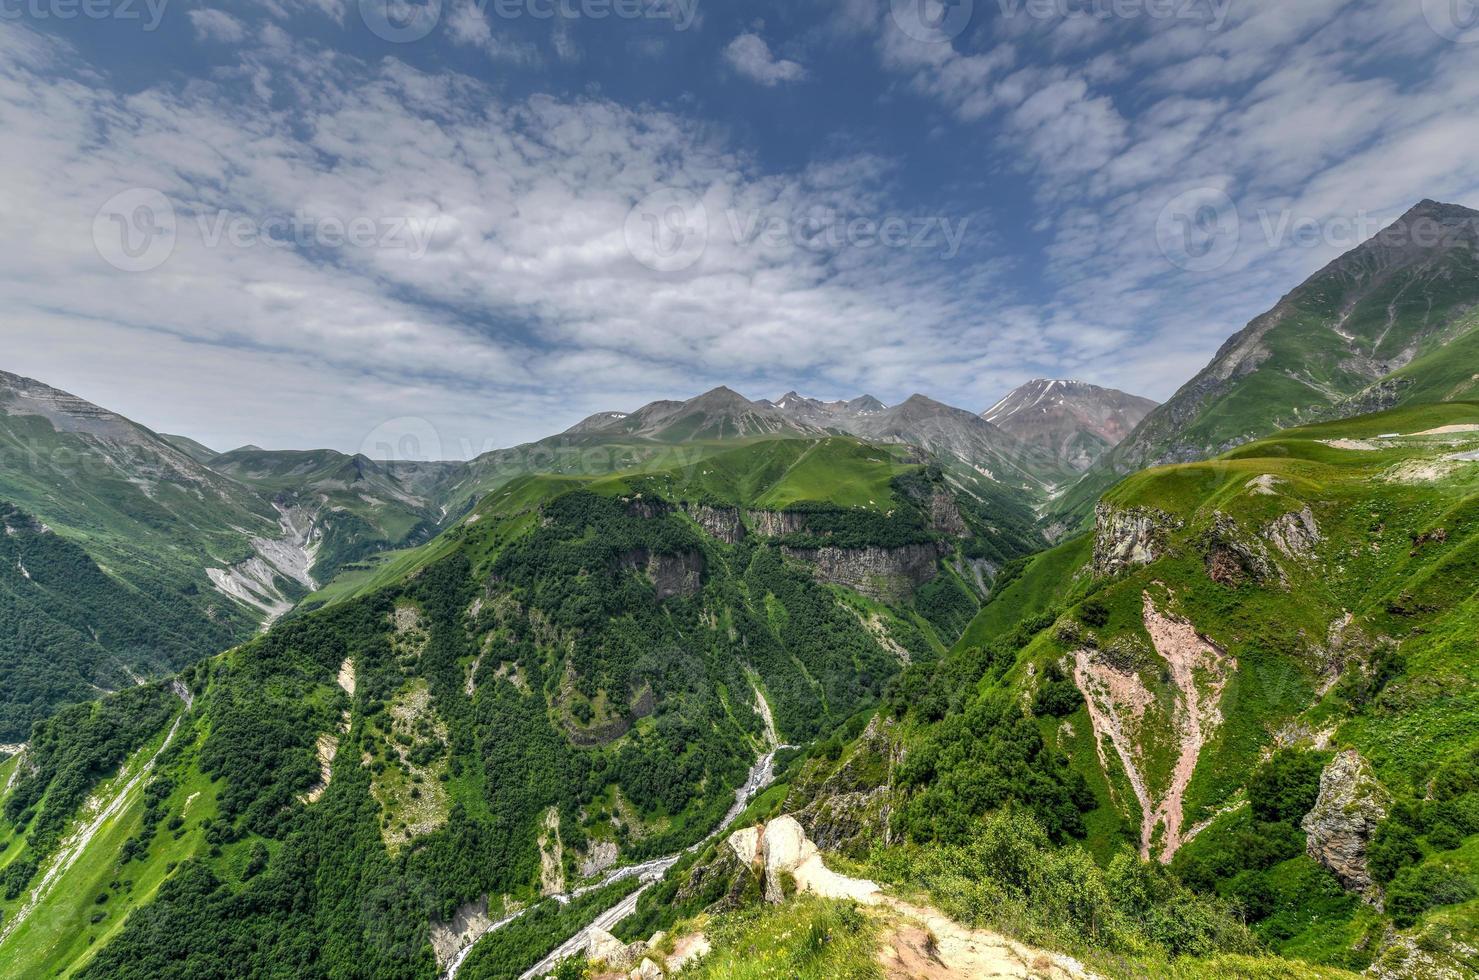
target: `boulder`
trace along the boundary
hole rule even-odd
[[[605,963],[609,967],[618,971],[631,969],[635,960],[628,946],[606,931],[599,929],[592,929],[589,934],[587,953],[589,959]]]
[[[767,901],[779,902],[785,899],[781,877],[786,874],[793,875],[800,866],[817,853],[816,847],[807,837],[799,822],[794,817],[784,816],[772,821],[765,826],[762,840],[765,865],[765,896]]]
[[[750,827],[732,833],[728,839],[728,845],[743,866],[752,866],[760,859],[760,829],[756,827]]]
[[[1359,893],[1372,902],[1376,897],[1376,888],[1367,866],[1367,850],[1376,827],[1387,816],[1391,797],[1375,777],[1368,762],[1353,749],[1338,754],[1327,766],[1321,775],[1320,790],[1314,809],[1303,818],[1302,827],[1307,836],[1307,850],[1310,856],[1329,869],[1348,890]]]
[[[629,973],[629,980],[663,980],[664,974],[662,969],[650,959],[644,958],[638,967]]]

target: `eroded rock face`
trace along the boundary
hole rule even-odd
[[[1302,511],[1287,514],[1270,524],[1264,531],[1264,535],[1285,556],[1292,559],[1306,559],[1313,556],[1315,546],[1323,540],[1319,526],[1310,508],[1306,506]]]
[[[687,596],[696,594],[701,590],[704,562],[702,554],[695,552],[687,552],[676,555],[653,555],[648,559],[646,571],[656,590],[659,600],[681,595]]]
[[[1282,577],[1270,558],[1263,543],[1243,533],[1240,525],[1227,515],[1218,512],[1215,516],[1214,525],[1203,537],[1202,544],[1208,574],[1212,581],[1227,587],[1236,587],[1250,579],[1256,582],[1263,582]]]
[[[670,555],[653,554],[644,549],[638,549],[620,556],[621,566],[642,571],[655,588],[659,601],[680,595],[694,595],[701,591],[704,566],[704,556],[696,551]]]
[[[734,508],[727,508],[696,504],[685,504],[685,512],[710,536],[727,544],[735,544],[745,536],[746,531],[739,511]]]
[[[903,748],[892,735],[892,725],[875,717],[859,739],[856,750],[832,773],[828,766],[811,764],[794,780],[784,805],[785,810],[794,814],[809,836],[821,848],[863,858],[875,842],[891,843],[890,819],[895,795],[892,776],[903,755]]]
[[[1169,534],[1183,524],[1169,513],[1149,508],[1120,509],[1101,503],[1096,509],[1096,527],[1093,557],[1093,569],[1096,576],[1113,576],[1138,566],[1148,565],[1163,556],[1167,550]]]
[[[890,548],[871,547],[858,549],[833,548],[809,549],[785,548],[785,554],[812,564],[816,578],[826,583],[842,586],[879,601],[898,602],[908,599],[918,587],[934,579],[938,574],[939,546],[932,543]]]
[[[771,538],[803,533],[807,530],[807,519],[805,513],[777,511],[749,511],[746,515],[753,533],[760,537]]]
[[[948,493],[938,490],[932,495],[930,503],[931,526],[935,531],[959,538],[968,538],[973,535],[965,522],[953,497]]]
[[[1347,890],[1360,893],[1370,901],[1376,897],[1375,884],[1368,871],[1367,850],[1376,826],[1387,816],[1391,797],[1377,779],[1368,762],[1353,749],[1338,754],[1327,766],[1321,776],[1320,791],[1314,808],[1303,820],[1301,825],[1307,836],[1307,853],[1333,872]]]
[[[1086,699],[1100,762],[1106,774],[1112,771],[1104,749],[1107,742],[1116,753],[1141,815],[1141,856],[1148,860],[1154,855],[1167,864],[1185,840],[1183,797],[1200,760],[1200,754],[1222,725],[1221,698],[1230,677],[1237,671],[1237,661],[1201,634],[1190,623],[1160,611],[1148,593],[1143,596],[1144,622],[1159,662],[1142,666],[1113,663],[1096,651],[1080,650],[1075,656],[1074,681]],[[1171,702],[1166,704],[1146,685],[1141,672],[1152,669],[1170,681]],[[1153,758],[1168,754],[1175,760],[1172,770],[1163,776],[1157,775]]]

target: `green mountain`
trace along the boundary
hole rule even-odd
[[[781,812],[797,812],[817,839],[865,841],[887,831],[924,846],[921,865],[935,849],[974,848],[981,817],[1009,805],[1025,810],[1048,839],[1082,847],[1107,868],[1120,853],[1165,865],[1171,878],[1203,901],[1233,909],[1263,947],[1293,959],[1392,976],[1464,975],[1473,971],[1479,900],[1479,671],[1473,654],[1479,602],[1479,403],[1460,402],[1407,408],[1290,430],[1211,460],[1144,471],[1121,484],[1098,507],[1094,535],[1070,541],[1002,574],[997,592],[948,658],[907,669],[891,698],[895,746],[874,752],[906,759],[896,770],[843,784],[858,806],[842,820],[814,805],[835,764],[795,777]],[[965,884],[904,868],[894,872],[949,897]],[[1049,894],[1024,886],[1022,917],[1049,913]],[[1116,943],[1079,934],[1077,940],[1100,952]]]
[[[92,976],[433,976],[496,919],[532,905],[529,923],[560,918],[542,896],[570,893],[576,909],[620,898],[641,885],[642,862],[661,862],[721,826],[743,784],[761,785],[777,742],[815,743],[873,709],[904,665],[938,660],[980,608],[984,587],[976,562],[1008,563],[1034,548],[1030,535],[1005,532],[974,498],[953,491],[939,468],[912,462],[911,451],[836,437],[752,441],[708,454],[697,466],[596,477],[526,475],[492,494],[378,588],[329,597],[315,610],[292,613],[265,635],[186,671],[176,686],[142,686],[40,723],[27,749],[0,767],[4,796],[0,834],[0,958],[26,973]],[[459,976],[504,976],[515,960],[477,953]],[[517,955],[543,956],[540,937]]]
[[[1476,385],[1474,352],[1479,339],[1479,211],[1425,200],[1382,232],[1321,270],[1223,345],[1209,365],[1141,423],[1054,508],[1064,514],[1081,517],[1114,481],[1149,466],[1204,459],[1288,426],[1324,419],[1349,417],[1406,404],[1472,397]]]

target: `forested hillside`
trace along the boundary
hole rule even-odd
[[[612,866],[670,854],[716,830],[756,757],[777,740],[812,743],[872,709],[904,666],[938,660],[976,612],[995,567],[1028,551],[1026,539],[998,530],[979,503],[953,494],[939,472],[907,461],[907,453],[835,439],[745,445],[694,469],[591,480],[530,476],[489,497],[386,587],[337,598],[183,674],[178,693],[150,686],[75,711],[127,713],[104,751],[75,764],[54,753],[91,741],[70,736],[71,714],[42,725],[27,750],[3,766],[6,899],[0,905],[0,957],[46,974],[60,968],[98,977],[309,976],[431,976],[495,918],[599,878]],[[632,881],[616,884],[589,901],[614,901]],[[471,958],[466,976],[481,976],[487,957]]]

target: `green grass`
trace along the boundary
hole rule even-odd
[[[1064,603],[1077,584],[1075,574],[1087,561],[1092,553],[1093,536],[1081,536],[1031,558],[1021,574],[996,592],[971,623],[955,646],[956,651],[979,646],[1010,633],[1022,620]]]
[[[143,789],[150,777],[141,780],[129,793],[123,806],[107,821],[73,865],[55,881],[45,898],[0,947],[0,960],[30,964],[35,976],[69,976],[84,967],[92,954],[117,933],[129,911],[150,901],[174,865],[205,852],[203,822],[216,816],[216,793],[210,781],[192,765],[196,746],[187,746],[172,768],[178,784],[165,805],[166,819],[175,814],[185,820],[177,835],[162,822],[145,858],[121,864],[117,858],[125,842],[138,834],[141,825]],[[119,774],[99,785],[97,796],[110,801],[160,748],[166,733],[162,733],[135,753]],[[20,904],[19,900],[4,907],[8,919]],[[175,737],[188,737],[194,730],[183,725]],[[95,900],[102,894],[109,897],[101,905]]]
[[[880,940],[878,922],[853,904],[802,897],[780,906],[766,906],[742,911],[715,921],[707,933],[714,950],[682,976],[696,980],[871,980],[884,976],[876,958]]]

